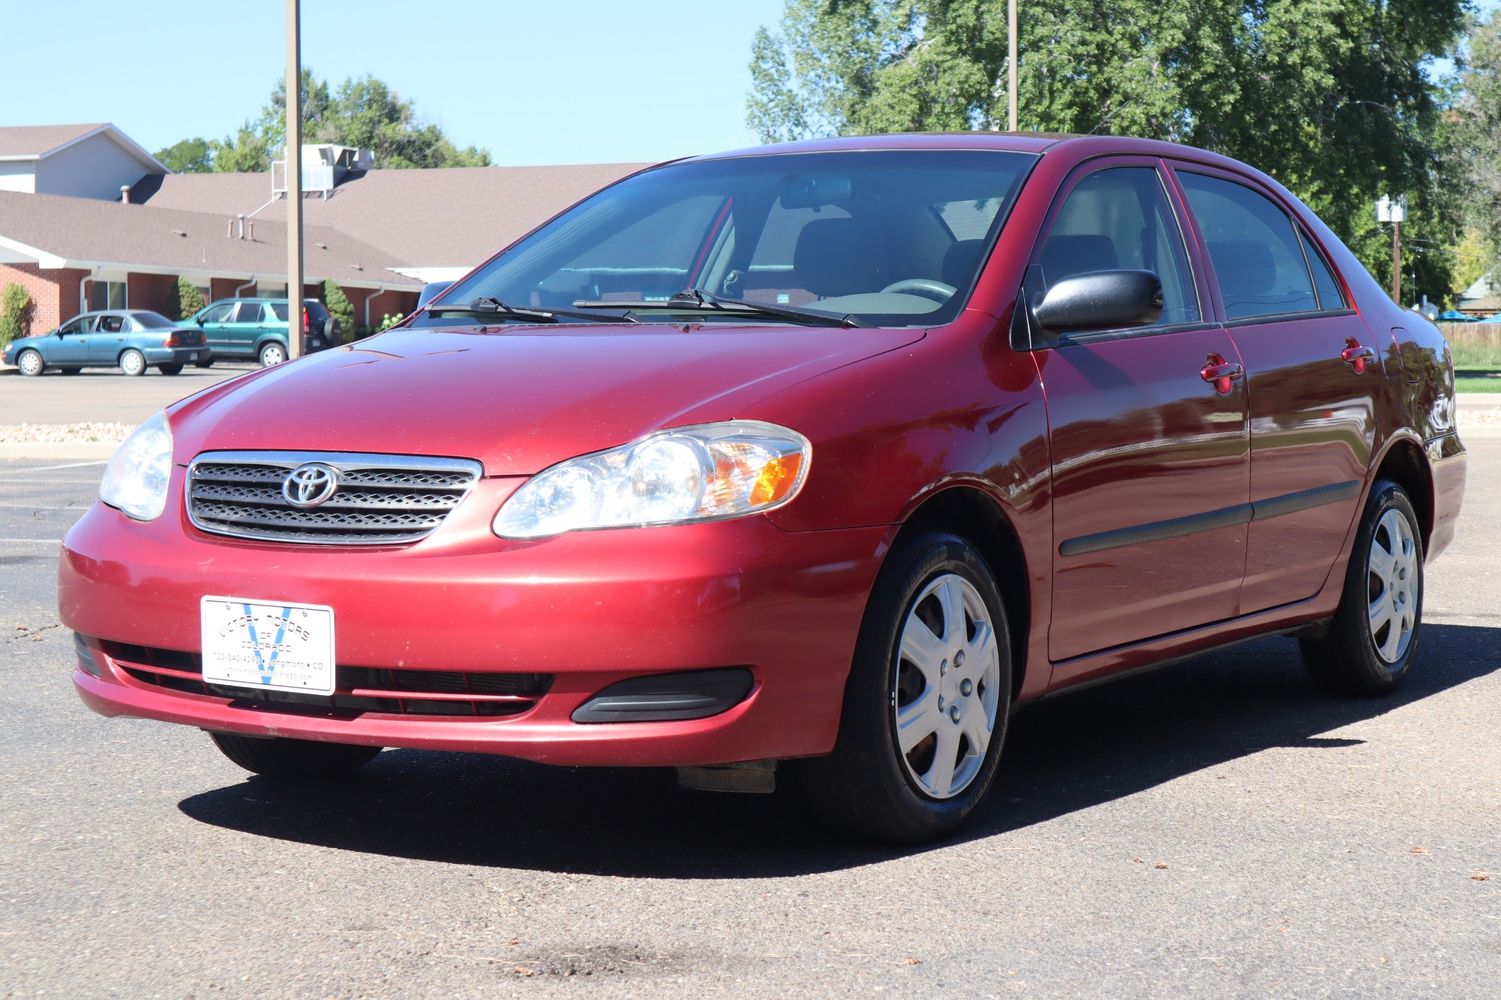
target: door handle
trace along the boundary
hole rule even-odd
[[[1363,374],[1368,366],[1377,360],[1376,352],[1372,348],[1361,345],[1351,336],[1346,342],[1346,347],[1341,353],[1341,359],[1350,366],[1356,374]]]
[[[1234,381],[1244,376],[1244,366],[1234,362],[1226,362],[1220,354],[1209,354],[1200,374],[1203,380],[1213,385],[1219,395],[1228,395],[1232,390]]]

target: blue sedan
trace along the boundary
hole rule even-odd
[[[86,367],[118,367],[125,375],[140,376],[152,365],[166,375],[178,375],[186,364],[207,362],[211,356],[203,332],[195,327],[182,327],[155,312],[139,310],[109,310],[84,313],[49,333],[17,339],[4,350],[3,363],[16,366],[25,376],[39,375],[51,367],[72,375]]]

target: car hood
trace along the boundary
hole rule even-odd
[[[205,450],[253,449],[438,455],[479,459],[489,475],[529,475],[567,458],[622,444],[662,427],[748,416],[746,406],[786,386],[922,339],[923,330],[648,325],[626,328],[615,326],[507,327],[488,330],[399,330],[230,380],[169,407],[179,463]]]

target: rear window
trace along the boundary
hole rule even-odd
[[[1233,320],[1312,311],[1318,308],[1307,261],[1290,218],[1269,199],[1244,185],[1197,173],[1183,172],[1178,175],[1203,234],[1223,300],[1227,318]]]
[[[130,315],[133,320],[142,327],[148,329],[156,329],[171,328],[175,325],[165,317],[157,313],[141,311],[143,312],[132,312]]]

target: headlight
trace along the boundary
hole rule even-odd
[[[777,425],[752,421],[733,421],[660,431],[629,445],[565,461],[532,477],[501,506],[492,527],[500,537],[519,539],[543,537],[576,530],[667,524],[724,519],[772,509],[791,501],[806,478],[812,446],[802,435]]]
[[[100,486],[100,496],[103,502],[138,520],[149,521],[158,518],[164,510],[172,469],[172,437],[164,413],[158,413],[146,421],[123,442],[106,467]]]

